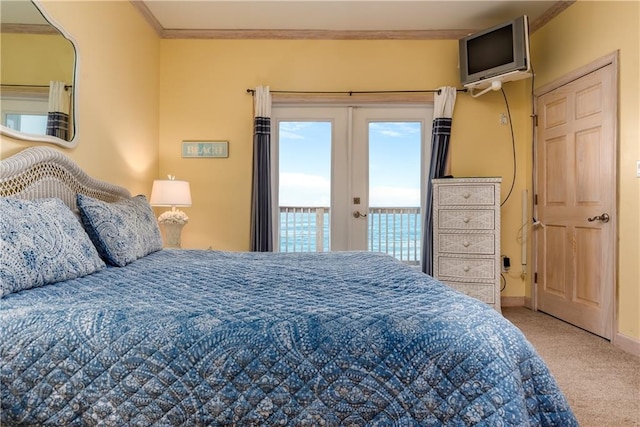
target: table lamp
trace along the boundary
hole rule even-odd
[[[175,208],[178,207],[187,207],[191,206],[191,199],[190,186],[187,181],[175,180],[175,176],[169,175],[167,180],[154,180],[150,200],[150,205],[155,206],[170,206],[171,210],[163,212],[157,219],[163,230],[165,239],[165,244],[167,248],[181,248],[181,231],[183,227],[188,221],[188,216],[182,211]]]

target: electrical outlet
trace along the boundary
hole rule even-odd
[[[506,114],[507,113],[501,113],[500,116],[500,124],[503,125],[507,125],[508,123],[508,118]]]
[[[510,259],[508,256],[502,255],[501,258],[501,262],[502,272],[504,273],[509,271],[510,267]]]
[[[636,175],[639,179],[640,177],[640,160],[637,161],[637,166]]]

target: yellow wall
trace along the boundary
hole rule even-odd
[[[25,34],[3,33],[0,37],[0,62],[2,66],[0,72],[0,81],[4,84],[48,85],[51,80],[62,81],[70,85],[73,81],[73,72],[75,61],[75,53],[70,42],[60,35],[45,35]]]
[[[566,74],[614,51],[619,51],[619,110],[618,133],[619,154],[618,159],[619,226],[618,265],[618,325],[620,334],[636,338],[640,337],[640,182],[636,175],[636,161],[640,160],[640,65],[640,1],[578,1],[532,36],[532,52],[536,73],[536,86],[544,85]]]
[[[191,219],[183,234],[184,247],[245,250],[249,248],[252,141],[252,98],[245,89],[268,84],[273,89],[314,90],[430,89],[445,85],[458,86],[457,41],[424,41],[160,40],[128,2],[81,2],[44,2],[47,11],[78,41],[80,74],[77,84],[79,99],[79,143],[76,149],[65,150],[93,176],[128,187],[132,192],[149,194],[152,179],[170,174],[191,181],[194,205],[185,209]],[[639,66],[638,29],[638,2],[599,2],[579,1],[532,36],[532,51],[538,87],[615,50],[620,49],[620,169],[619,192],[620,203],[619,286],[619,329],[622,334],[639,339],[640,227],[640,182],[632,171],[640,156],[638,125]],[[511,188],[512,160],[510,128],[499,123],[499,115],[507,111],[501,92],[491,92],[477,99],[459,93],[455,111],[451,153],[452,173],[458,176],[503,176],[503,199]],[[529,290],[530,278],[520,278],[521,193],[524,188],[531,190],[532,158],[530,80],[504,84],[515,133],[517,172],[513,192],[502,209],[502,253],[512,257],[512,267],[503,296],[524,296]],[[182,140],[229,140],[229,159],[181,159],[179,146]],[[1,155],[5,157],[22,149],[28,144],[2,137]]]
[[[190,217],[189,225],[183,231],[183,245],[187,247],[249,250],[252,150],[252,98],[245,89],[268,84],[273,90],[350,90],[433,89],[444,85],[457,86],[459,81],[457,66],[457,41],[408,41],[218,40],[161,40],[160,175],[172,174],[191,182],[193,207],[185,209]],[[512,166],[512,149],[508,126],[499,125],[499,114],[506,111],[501,93],[491,93],[475,100],[466,94],[458,94],[453,131],[452,174],[462,176],[504,176],[503,192],[505,196],[511,184]],[[513,256],[515,264],[519,263],[520,247],[516,237],[520,227],[520,188],[525,179],[522,167],[513,195],[503,209],[503,252]],[[180,142],[188,140],[229,140],[229,159],[181,159]],[[530,137],[525,133],[528,114],[523,114],[523,83],[515,82],[505,85],[514,118],[517,145],[530,146]],[[525,288],[517,269],[509,280],[505,295],[522,296]],[[518,156],[522,158],[522,150],[518,148]]]
[[[531,199],[530,180],[531,168],[529,164],[532,144],[532,135],[530,123],[531,110],[530,105],[531,79],[509,82],[503,85],[506,100],[501,91],[491,92],[476,98],[464,95],[458,97],[453,120],[451,160],[453,176],[502,176],[501,196],[502,200],[501,217],[501,254],[511,257],[511,270],[503,275],[507,282],[501,297],[523,297],[530,281],[530,266],[526,263],[530,256],[531,244],[528,244],[524,260],[522,256],[522,235],[528,231],[522,220],[522,193],[524,189],[529,189],[528,198]],[[512,141],[510,125],[500,125],[500,117],[502,113],[510,115],[514,136]],[[515,304],[523,303],[520,298]]]
[[[158,166],[159,38],[129,2],[46,2],[41,3],[51,18],[63,28],[76,41],[79,55],[79,73],[76,89],[78,100],[77,117],[78,145],[73,149],[61,149],[77,161],[84,170],[94,177],[127,187],[132,193],[149,195],[152,180],[157,176]],[[0,153],[3,158],[19,151],[33,144],[2,137],[0,141]]]
[[[171,173],[192,183],[193,207],[186,210],[192,219],[183,233],[183,243],[189,247],[240,250],[249,250],[252,149],[253,98],[245,91],[258,85],[269,85],[273,89],[302,90],[346,90],[430,88],[456,84],[456,43],[452,41],[307,41],[303,40],[258,41],[246,40],[161,40],[160,175]],[[229,139],[229,159],[180,159],[180,143],[186,139]]]

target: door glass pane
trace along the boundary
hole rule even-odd
[[[420,211],[421,201],[421,139],[422,131],[420,122],[369,122],[369,207],[368,230],[368,250],[387,253],[407,263],[419,265],[421,256],[421,233],[422,223]]]
[[[279,122],[279,233],[279,251],[284,252],[313,252],[330,251],[330,209],[331,143],[332,127],[330,122],[290,121]]]
[[[6,116],[4,125],[12,129],[22,132],[33,134],[46,135],[47,119],[47,115],[11,113],[7,113]]]

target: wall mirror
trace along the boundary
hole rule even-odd
[[[21,140],[37,142],[47,142],[67,147],[76,146],[78,132],[76,104],[77,86],[77,48],[73,40],[51,19],[37,2],[29,0],[2,0],[0,51],[2,67],[0,69],[0,104],[1,118],[0,133]]]

